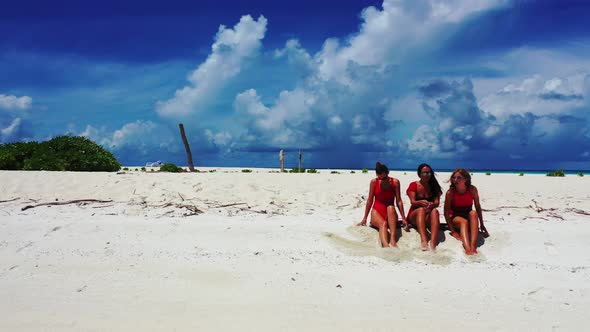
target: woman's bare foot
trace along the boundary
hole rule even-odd
[[[391,242],[390,244],[389,242],[389,247],[392,248],[398,248],[397,243],[395,242]]]
[[[433,245],[431,242],[430,245],[430,250],[432,251],[436,251],[436,245]]]
[[[421,249],[422,251],[426,251],[428,250],[428,246],[427,242],[421,242]]]

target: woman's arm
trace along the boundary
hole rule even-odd
[[[357,224],[357,226],[365,226],[367,222],[367,218],[370,211],[372,207],[374,200],[374,193],[376,181],[373,178],[370,183],[370,187],[369,192],[366,203],[364,215],[362,221]]]
[[[455,233],[454,225],[452,223],[451,214],[450,216],[451,208],[451,204],[452,198],[451,189],[449,189],[446,193],[445,197],[444,212],[444,217],[448,227],[451,233]]]
[[[407,227],[408,225],[406,218],[402,200],[401,199],[400,187],[400,183],[398,179],[394,179],[394,183],[396,190],[395,195],[398,209],[401,215],[402,223],[404,227]]]
[[[417,191],[418,189],[417,184],[418,183],[415,182],[411,183],[406,193],[410,199],[410,203],[412,207],[417,208],[415,209],[422,207],[427,207],[427,206],[429,202],[426,200],[416,200]]]
[[[436,197],[434,201],[432,202],[428,202],[428,205],[426,207],[426,211],[428,212],[432,211],[432,210],[437,208],[440,204],[440,197]]]
[[[480,229],[485,237],[486,237],[490,236],[484,224],[483,216],[481,207],[477,188],[475,186],[471,186],[470,189],[474,202],[475,207],[477,212],[480,223]]]

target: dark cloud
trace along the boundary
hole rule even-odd
[[[415,146],[424,145],[425,139],[430,142],[434,139],[438,143],[429,146],[430,152],[415,147],[413,158],[422,155],[434,159],[444,160],[440,153],[449,153],[456,156],[457,160],[464,160],[477,168],[487,164],[491,167],[513,167],[519,164],[543,168],[563,162],[578,162],[586,160],[590,147],[590,125],[583,109],[563,110],[563,113],[544,115],[538,115],[528,112],[521,114],[512,114],[500,120],[481,109],[477,106],[477,99],[473,93],[473,86],[470,80],[466,79],[460,82],[452,81],[446,83],[438,81],[424,86],[444,87],[428,90],[441,92],[428,94],[428,99],[424,93],[424,103],[425,111],[434,116],[436,125],[430,133],[423,133],[415,138]]]
[[[582,100],[585,98],[580,94],[564,94],[551,91],[553,92],[549,92],[545,93],[539,95],[540,98],[544,100],[550,100],[567,101]]]
[[[419,87],[418,86],[418,91],[426,98],[435,98],[444,95],[448,94],[452,90],[452,86],[448,82],[441,80],[435,80]]]
[[[540,118],[529,112],[522,114],[514,114],[509,116],[501,125],[501,129],[498,136],[507,138],[511,141],[517,141],[522,146],[526,146],[532,138],[533,127],[536,120]],[[499,146],[501,149],[505,150],[511,145],[506,144]]]

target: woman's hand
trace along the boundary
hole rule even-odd
[[[480,232],[481,232],[483,237],[486,238],[490,236],[490,235],[486,228],[483,224],[483,222],[480,226]]]
[[[410,232],[410,227],[406,219],[402,217],[402,224],[404,231],[409,232]]]
[[[363,218],[362,221],[357,224],[357,226],[366,226],[367,221],[366,218]]]

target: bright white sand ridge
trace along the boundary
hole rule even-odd
[[[351,226],[361,220],[372,172],[368,174],[320,170],[320,174],[280,174],[261,169],[246,174],[237,169],[217,169],[215,173],[177,174],[142,173],[0,172],[0,331],[186,330],[255,331],[352,331],[489,330],[560,331],[583,330],[590,322],[587,312],[590,299],[590,177],[551,178],[541,175],[475,174],[472,181],[479,189],[486,225],[492,236],[480,242],[479,256],[465,257],[460,243],[446,234],[437,252],[420,252],[417,232],[403,233],[397,250],[380,248],[375,230]],[[405,209],[410,209],[405,188],[418,177],[413,173],[391,172],[401,183]],[[78,199],[101,200],[62,205],[43,205],[21,210],[42,203],[60,203]],[[448,172],[437,175],[443,188],[448,188]]]

